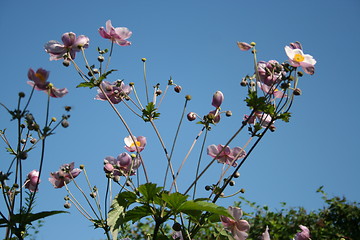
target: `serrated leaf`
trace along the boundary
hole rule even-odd
[[[163,201],[167,203],[169,205],[167,205],[173,212],[177,213],[180,206],[185,203],[188,197],[187,195],[184,195],[180,193],[176,192],[171,194],[170,195],[166,193],[162,193],[162,197]]]
[[[195,211],[204,211],[215,214],[219,216],[224,216],[231,217],[230,213],[228,212],[226,208],[219,206],[214,203],[203,201],[195,201],[191,200],[186,202],[179,207],[179,211],[187,213],[190,216],[195,214],[190,212]]]
[[[127,222],[131,220],[133,223],[143,218],[143,217],[150,216],[153,214],[150,207],[145,205],[141,206],[134,207],[133,209],[132,209],[126,212],[125,216],[124,221]]]
[[[141,185],[138,187],[138,191],[142,194],[142,200],[146,201],[144,202],[149,202],[153,201],[154,197],[162,190],[162,187],[157,187],[157,185],[153,183],[148,183]]]
[[[107,220],[107,224],[110,228],[111,233],[113,237],[113,239],[117,239],[118,231],[120,227],[124,222],[124,212],[125,208],[122,206],[120,206],[116,200],[113,200],[113,202],[111,206],[111,210],[109,211]]]
[[[10,224],[20,223],[23,225],[31,224],[31,222],[50,216],[57,214],[64,213],[69,213],[66,211],[41,211],[43,212],[35,213],[30,213],[26,215],[22,214],[15,214],[11,216],[11,220]],[[5,224],[8,225],[9,223],[7,219],[1,218],[0,220],[0,224],[2,227],[4,223]]]

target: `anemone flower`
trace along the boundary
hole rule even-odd
[[[57,60],[65,58],[75,59],[76,53],[77,52],[78,52],[83,48],[87,48],[89,45],[89,38],[83,35],[76,37],[76,34],[72,32],[67,32],[62,35],[62,40],[63,44],[62,45],[59,41],[52,40],[48,42],[44,45],[45,51],[50,54],[50,60]]]
[[[74,168],[74,162],[73,162],[69,164],[64,164],[60,167],[59,171],[54,172],[50,173],[51,178],[50,176],[49,180],[55,188],[62,188],[65,184],[66,183],[67,184],[73,179],[77,177],[81,172],[81,170],[77,168]]]
[[[99,28],[99,33],[102,37],[106,39],[110,39],[112,42],[116,42],[118,45],[122,46],[126,46],[131,45],[131,42],[127,41],[126,39],[130,38],[132,34],[132,33],[128,28],[124,27],[120,27],[114,28],[111,23],[111,19],[106,22],[106,29],[104,29],[104,27]]]
[[[218,144],[220,145],[213,145],[215,144],[208,146],[207,150],[207,154],[212,157],[218,159],[216,160],[220,163],[224,163],[230,165],[231,163],[233,167],[237,166],[237,164],[235,161],[241,158],[244,158],[246,154],[244,150],[240,147],[235,147],[232,149],[228,146],[227,145],[224,149],[224,145]]]
[[[99,89],[98,88],[98,93],[95,97],[96,100],[99,100],[106,101],[108,97],[109,99],[113,104],[117,104],[122,101],[123,98],[127,96],[131,92],[131,88],[129,85],[125,85],[122,81],[116,81],[112,83],[111,83],[107,81],[102,81],[101,83],[101,87],[104,91],[104,93]]]
[[[231,205],[228,209],[228,211],[233,217],[233,219],[229,217],[221,216],[220,219],[225,229],[231,233],[235,240],[244,240],[248,237],[247,231],[251,230],[250,229],[250,224],[245,220],[241,220],[242,215],[242,211],[240,208],[236,207],[231,207]]]
[[[128,137],[124,138],[125,145],[125,149],[130,152],[134,152],[136,151],[140,152],[145,148],[147,141],[146,142],[146,137],[142,136],[134,137],[136,136],[131,137],[130,134]]]
[[[35,192],[35,188],[37,192],[38,190],[37,186],[39,182],[40,184],[39,175],[39,171],[35,170],[32,170],[29,174],[28,172],[27,179],[25,181],[25,188],[29,189],[31,192]]]
[[[301,225],[299,226],[302,231],[296,234],[294,239],[297,240],[306,240],[310,239],[310,232],[308,228],[305,226]]]
[[[286,53],[289,58],[290,65],[294,66],[292,67],[297,67],[301,66],[304,71],[308,74],[312,75],[315,71],[314,65],[316,64],[316,61],[311,55],[303,53],[302,49],[295,47],[301,47],[301,45],[294,45],[294,44],[290,46],[285,46],[285,51]]]

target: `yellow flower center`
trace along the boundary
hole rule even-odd
[[[41,82],[45,82],[46,81],[45,76],[40,73],[35,73],[35,76],[41,80]]]
[[[137,147],[141,147],[139,146],[141,145],[139,141],[134,142],[136,143],[133,142],[130,147],[136,146],[135,145],[135,143]]]
[[[295,54],[294,58],[292,59],[297,62],[301,62],[304,61],[304,56],[300,54]]]

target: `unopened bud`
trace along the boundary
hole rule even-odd
[[[232,111],[226,111],[226,116],[228,117],[232,116]]]
[[[241,188],[240,191],[241,193],[245,193],[245,189],[243,188]]]
[[[70,66],[70,61],[67,59],[66,58],[63,62],[63,66],[67,67]]]
[[[37,140],[34,138],[33,137],[30,141],[31,144],[32,142],[32,144],[36,143]]]
[[[279,86],[283,89],[286,89],[290,87],[292,85],[289,83],[284,83],[286,82],[283,83]]]
[[[297,75],[300,77],[304,76],[303,75],[303,72],[299,71],[298,73],[297,71]]]
[[[235,185],[235,181],[230,181],[229,184],[230,186],[234,186]]]
[[[58,120],[54,117],[52,117],[51,120],[52,122],[56,122]]]
[[[82,163],[79,167],[80,169],[84,169],[85,167]]]
[[[25,97],[25,93],[23,92],[19,92],[19,94],[18,94],[20,98],[24,98]]]
[[[192,99],[191,95],[186,95],[185,97],[187,101],[188,99],[188,101]]]
[[[115,182],[119,182],[120,180],[120,176],[119,175],[115,175],[113,178],[113,179]]]
[[[191,112],[187,114],[187,119],[190,121],[194,121],[195,120],[197,116],[196,113],[192,112]]]
[[[296,90],[295,88],[293,92],[294,94],[294,95],[298,96],[302,94],[302,92],[300,88],[296,88]]]
[[[18,156],[19,158],[23,160],[27,159],[28,155],[29,154],[25,151],[21,151]]]
[[[104,61],[104,57],[101,55],[99,56],[97,57],[99,58],[97,58],[99,62],[103,62]]]
[[[247,86],[247,82],[244,78],[240,83],[240,85],[244,87]]]
[[[214,108],[219,108],[221,105],[224,99],[224,96],[222,92],[220,91],[218,91],[214,93],[212,101],[212,106],[216,107]]]
[[[19,141],[23,144],[25,144],[26,143],[26,139],[22,139]]]
[[[13,186],[14,189],[16,189],[20,186],[16,183],[14,183]]]
[[[172,227],[173,230],[176,231],[181,231],[181,224],[177,222],[175,222]]]
[[[95,74],[99,73],[99,69],[95,68],[92,70],[94,74]]]
[[[234,175],[234,178],[239,178],[240,177],[240,173],[238,172],[237,171]]]
[[[146,62],[147,59],[146,58],[142,58],[141,60],[142,62]]]
[[[211,190],[211,186],[207,185],[205,187],[206,192],[207,191]]]
[[[65,107],[65,111],[69,112],[72,108],[71,106],[65,106],[64,109]]]
[[[158,89],[156,92],[156,96],[158,96],[162,94],[162,90]]]
[[[252,46],[256,46],[256,43],[255,42],[251,42],[250,45]]]
[[[272,124],[269,128],[271,132],[274,132],[276,129],[277,128],[273,125]]]
[[[72,205],[68,202],[67,201],[64,205],[64,208],[69,209],[71,206]]]
[[[174,87],[174,91],[178,93],[180,93],[182,89],[182,87],[178,85]]]
[[[63,120],[61,123],[62,127],[67,128],[69,126],[69,122],[67,120]]]
[[[96,193],[95,192],[91,192],[90,195],[91,198],[95,198],[96,197]]]

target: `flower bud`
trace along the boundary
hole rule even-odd
[[[272,124],[269,128],[271,132],[274,132],[276,129],[277,128],[273,125]]]
[[[228,117],[232,116],[232,111],[226,111],[226,116]]]
[[[205,187],[206,192],[207,191],[211,190],[211,186],[207,185]]]
[[[69,112],[72,108],[71,106],[65,106],[64,109],[65,107],[65,111]]]
[[[222,92],[221,91],[217,91],[213,96],[212,102],[212,106],[217,107],[215,108],[219,108],[221,105],[224,99],[224,96]]]
[[[80,169],[84,169],[85,167],[82,163],[79,167]]]
[[[113,178],[113,179],[115,182],[119,182],[120,180],[120,176],[119,175],[115,175]]]
[[[239,178],[240,177],[240,173],[238,172],[237,171],[234,175],[234,178]]]
[[[95,68],[92,70],[94,74],[95,74],[99,73],[99,69]]]
[[[97,58],[99,62],[103,62],[104,61],[104,57],[101,55],[99,56],[97,57],[99,58]]]
[[[196,113],[192,112],[191,112],[187,114],[187,119],[190,121],[194,121],[195,120],[197,116]]]
[[[19,141],[23,144],[25,144],[26,143],[26,139],[22,139]]]
[[[303,72],[299,71],[298,73],[297,71],[297,75],[300,77],[304,76],[303,75]]]
[[[19,92],[19,94],[18,94],[20,98],[24,98],[25,97],[25,93],[23,92]]]
[[[245,189],[243,188],[241,188],[240,191],[241,193],[245,193]]]
[[[158,96],[162,94],[162,90],[158,89],[157,91],[156,89],[156,96]]]
[[[68,67],[70,65],[70,61],[67,59],[66,58],[63,62],[63,66]]]
[[[286,89],[290,87],[292,85],[289,83],[284,83],[286,82],[283,83],[279,86],[283,89]]]
[[[64,208],[69,209],[71,206],[72,205],[68,202],[67,201],[64,205]]]
[[[300,88],[296,88],[296,90],[295,88],[293,92],[294,94],[294,95],[298,96],[302,94],[302,92]]]
[[[176,231],[181,231],[181,224],[177,222],[175,222],[172,227],[173,230]]]
[[[245,79],[241,79],[243,80],[240,82],[240,85],[244,87],[247,86],[247,81]]]
[[[104,166],[104,171],[107,173],[111,173],[114,169],[113,165],[109,163],[106,163]]]
[[[36,143],[37,140],[34,138],[33,137],[30,141],[31,144],[32,142],[32,144]]]
[[[19,158],[23,160],[27,159],[28,155],[29,154],[25,151],[21,151],[18,156]]]
[[[251,42],[250,45],[252,46],[256,46],[256,43],[255,42]]]
[[[188,101],[192,99],[191,95],[186,95],[185,97],[187,101],[188,99]]]
[[[91,192],[90,195],[91,198],[95,198],[96,197],[96,193],[95,192]]]
[[[140,59],[143,61],[141,62],[146,62],[147,59],[145,58]]]
[[[52,117],[51,120],[52,122],[56,122],[58,120],[54,117]]]
[[[180,93],[182,89],[182,87],[178,85],[174,87],[174,91],[178,93]]]
[[[61,123],[62,127],[67,128],[69,126],[69,122],[67,120],[63,120]]]

